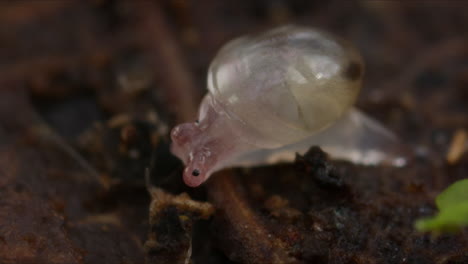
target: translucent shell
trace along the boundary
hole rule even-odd
[[[385,162],[396,165],[404,164],[396,137],[378,123],[352,107],[360,90],[364,68],[362,60],[357,51],[348,43],[330,34],[311,28],[292,26],[285,26],[254,36],[247,36],[236,39],[226,44],[213,60],[208,73],[208,92],[200,106],[198,122],[181,124],[172,130],[172,152],[186,163],[183,177],[187,185],[195,187],[207,180],[214,171],[233,166],[255,166],[273,162],[291,160],[297,152],[305,152],[311,145],[319,145],[335,157],[346,159],[357,163],[374,164]]]
[[[229,114],[241,120],[268,140],[268,146],[294,142],[326,127],[343,115],[355,101],[361,87],[364,66],[361,58],[355,49],[344,41],[334,36],[318,30],[302,27],[286,26],[271,30],[257,36],[248,36],[236,39],[223,47],[211,64],[208,75],[208,90],[215,100],[220,103]]]

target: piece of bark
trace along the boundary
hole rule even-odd
[[[2,243],[0,243],[0,254],[2,262],[11,263],[82,263],[83,253],[70,239],[64,227],[65,223],[63,212],[67,211],[74,215],[82,215],[83,210],[75,210],[81,205],[75,190],[75,197],[68,196],[64,198],[63,194],[74,189],[78,191],[83,188],[73,188],[64,181],[70,176],[77,175],[81,172],[71,168],[66,169],[59,165],[70,163],[70,157],[60,153],[57,157],[48,145],[45,128],[33,115],[25,100],[24,93],[5,89],[0,91],[0,160],[1,176],[0,235]],[[94,188],[100,185],[95,183]],[[66,189],[59,186],[69,187]]]
[[[110,252],[116,253],[99,263],[118,263],[128,258],[137,260],[142,256],[141,245],[117,223],[106,223],[107,229],[103,231],[104,224],[98,221],[84,221],[94,214],[94,205],[98,196],[105,191],[98,174],[38,118],[26,99],[26,93],[16,87],[9,89],[2,86],[0,93],[0,236],[0,263],[94,263]],[[112,238],[117,238],[125,243],[116,243]],[[104,248],[95,246],[101,244]]]
[[[191,263],[192,245],[192,233],[194,222],[199,219],[207,219],[213,214],[214,209],[211,204],[204,202],[198,202],[193,200],[185,193],[176,196],[168,193],[158,188],[151,188],[150,193],[152,197],[152,202],[150,208],[150,230],[149,237],[145,245],[145,249],[147,253],[147,263],[162,264],[178,264]]]

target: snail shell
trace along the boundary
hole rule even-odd
[[[212,61],[208,74],[208,93],[201,103],[198,122],[182,124],[174,128],[171,135],[173,141],[172,152],[184,161],[186,168],[184,172],[184,180],[188,186],[197,186],[207,180],[214,171],[227,167],[240,165],[251,166],[291,159],[296,152],[303,152],[312,145],[319,145],[334,156],[362,163],[378,163],[384,161],[396,162],[398,155],[388,151],[388,147],[394,149],[395,137],[383,127],[360,112],[352,108],[361,87],[364,69],[363,62],[358,52],[348,43],[328,33],[316,29],[296,26],[283,26],[255,36],[247,36],[236,39],[226,44]]]

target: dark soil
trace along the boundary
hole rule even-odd
[[[104,0],[73,1],[4,1],[0,3],[0,263],[184,263],[190,254],[193,263],[331,263],[338,264],[385,263],[422,263],[457,264],[468,263],[468,230],[436,236],[417,232],[412,225],[417,218],[436,214],[434,197],[451,183],[468,176],[468,152],[446,160],[455,134],[468,130],[468,27],[467,4],[462,1],[330,1],[199,1],[177,0],[145,1]],[[226,170],[215,175],[202,187],[190,190],[181,180],[182,163],[169,152],[168,132],[176,123],[195,119],[198,103],[205,92],[206,72],[211,59],[223,43],[240,35],[256,32],[287,23],[295,23],[319,27],[337,34],[354,43],[362,53],[366,63],[365,81],[357,106],[390,128],[415,152],[415,158],[405,168],[357,166],[343,161],[331,160],[316,146],[293,163],[250,169]],[[145,174],[152,186],[146,186]]]

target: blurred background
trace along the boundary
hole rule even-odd
[[[324,1],[278,0],[228,1],[154,0],[136,1],[114,0],[33,0],[29,1],[1,1],[0,6],[0,263],[144,263],[184,263],[192,249],[194,263],[468,263],[468,233],[435,237],[413,231],[413,219],[436,213],[433,198],[449,184],[468,175],[468,156],[465,152],[468,122],[468,27],[467,4],[462,1]],[[404,169],[386,168],[367,168],[337,161],[334,165],[344,187],[325,189],[311,176],[306,179],[300,175],[312,173],[291,165],[234,172],[235,176],[195,190],[183,186],[180,173],[183,165],[169,153],[168,132],[176,123],[195,119],[199,101],[206,91],[206,74],[209,63],[223,44],[236,37],[291,23],[317,27],[332,32],[353,43],[361,52],[366,63],[364,85],[357,104],[363,111],[381,121],[415,151],[418,160]],[[214,204],[216,211],[210,221],[195,222],[200,216],[213,214],[203,203],[185,208],[173,196],[187,191],[194,199]],[[152,184],[170,196],[149,196],[144,181],[145,171],[149,166]],[[256,238],[249,237],[251,230],[259,232]],[[151,200],[153,204],[153,214],[148,213]],[[246,231],[239,226],[251,226]]]

